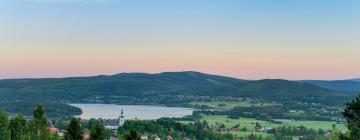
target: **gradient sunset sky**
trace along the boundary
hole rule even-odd
[[[0,79],[11,78],[56,77],[99,75],[104,74],[113,74],[123,72],[143,72],[156,73],[166,71],[193,71],[230,76],[246,79],[280,78],[287,79],[343,79],[360,77],[360,0],[354,0],[0,0]]]

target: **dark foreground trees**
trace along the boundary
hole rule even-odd
[[[342,136],[341,139],[356,140],[360,140],[360,93],[354,100],[346,104],[346,107],[343,113],[343,115],[347,121],[348,125],[347,126],[349,130],[349,134],[346,136]]]
[[[11,134],[11,139],[14,140],[22,140],[26,139],[26,133],[28,132],[27,129],[27,121],[23,116],[17,115],[16,117],[11,119],[10,121],[10,125],[9,127]]]
[[[7,114],[3,112],[0,112],[0,140],[58,140],[59,138],[58,136],[54,135],[51,134],[49,130],[49,124],[45,115],[44,109],[39,104],[33,112],[33,119],[28,121],[23,117],[21,116],[17,116],[13,118],[9,121],[9,118]]]
[[[153,140],[153,136],[158,137],[162,139],[167,139],[168,136],[170,136],[174,139],[182,139],[186,138],[200,140],[234,140],[233,136],[230,134],[224,134],[218,133],[210,129],[208,123],[205,121],[196,121],[193,123],[187,124],[183,124],[171,119],[163,118],[164,119],[152,120],[127,120],[120,130],[119,134],[123,135],[122,139],[129,140],[136,140],[140,138],[140,134],[147,134]]]
[[[125,135],[125,140],[141,140],[140,136],[139,135],[135,129],[131,129],[130,132]]]
[[[36,109],[33,112],[33,120],[31,120],[29,124],[30,135],[31,139],[42,140],[48,140],[51,138],[49,129],[49,124],[45,115],[45,113],[43,108],[41,105],[37,105]]]
[[[93,123],[93,125],[90,132],[90,140],[105,140],[106,138],[106,131],[104,126],[101,122],[97,121]]]
[[[10,135],[9,124],[8,115],[6,113],[2,112],[0,112],[0,140],[10,140]]]
[[[65,134],[64,139],[67,140],[82,140],[83,138],[83,130],[81,126],[80,120],[76,118],[72,118]]]

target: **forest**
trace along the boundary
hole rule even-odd
[[[151,121],[131,120],[126,121],[124,125],[120,127],[117,131],[107,130],[104,126],[101,119],[99,120],[93,119],[84,121],[77,118],[69,119],[63,135],[59,135],[58,130],[54,131],[55,127],[50,122],[45,115],[45,111],[41,105],[37,105],[33,111],[33,115],[31,119],[25,119],[21,114],[11,118],[4,112],[0,112],[0,140],[7,140],[80,140],[84,139],[97,140],[107,140],[111,138],[116,138],[120,140],[140,140],[144,134],[151,139],[161,138],[182,139],[213,140],[220,140],[233,139],[238,137],[228,133],[219,133],[214,129],[223,129],[226,127],[215,127],[206,121],[201,121],[193,115],[194,123],[180,123],[181,119],[174,120],[170,118],[165,118]],[[358,140],[360,137],[360,113],[358,112],[360,105],[360,94],[355,99],[347,103],[343,113],[343,115],[347,122],[348,131],[344,132],[339,131],[334,125],[333,130],[329,131],[309,129],[303,126],[297,127],[284,126],[266,130],[265,132],[271,135],[264,136],[253,134],[248,135],[244,138],[251,140],[292,140],[297,135],[299,140]],[[263,128],[260,123],[256,123],[255,128],[256,131],[262,131]]]

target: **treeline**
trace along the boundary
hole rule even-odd
[[[230,134],[224,134],[216,133],[215,131],[211,130],[207,122],[205,121],[199,122],[201,121],[196,121],[193,123],[187,124],[183,124],[175,121],[171,119],[158,119],[160,120],[152,121],[148,121],[130,120],[126,121],[124,125],[120,128],[119,133],[122,135],[132,130],[136,130],[138,132],[142,134],[148,134],[153,137],[158,137],[162,139],[166,139],[169,135],[170,136],[174,139],[182,139],[187,138],[197,140],[230,140],[234,137]]]
[[[50,133],[51,126],[45,114],[45,111],[41,105],[37,105],[33,113],[32,119],[28,120],[23,117],[24,116],[18,115],[10,119],[6,112],[0,112],[0,140],[84,140],[84,129],[79,119],[75,118],[71,119],[63,137],[60,137],[57,132]],[[108,130],[107,131],[101,121],[96,120],[92,119],[92,121],[88,123],[90,132],[89,140],[105,140],[110,138],[110,134]]]
[[[290,137],[299,136],[299,140],[338,140],[340,135],[340,131],[337,129],[333,128],[333,130],[329,131],[325,131],[322,129],[320,129],[316,130],[311,128],[307,128],[303,126],[284,126],[268,131],[268,133],[273,134],[275,138],[279,139],[283,138],[284,139],[290,139]]]
[[[285,105],[267,106],[258,106],[240,107],[236,107],[230,110],[214,110],[206,109],[202,110],[194,111],[193,116],[198,117],[201,115],[228,115],[232,119],[239,119],[240,117],[253,118],[270,121],[274,119],[280,119],[278,118],[284,119],[305,120],[328,121],[338,121],[342,119],[340,110],[337,110],[332,108],[328,109],[328,107],[317,105],[319,106],[313,105],[293,105],[283,104]],[[294,111],[293,113],[290,111]]]
[[[15,114],[19,114],[27,117],[32,116],[33,110],[38,104],[40,104],[45,107],[46,117],[51,118],[65,118],[69,119],[73,116],[82,114],[82,110],[79,108],[66,104],[62,103],[44,102],[2,102],[4,103],[0,103],[0,111],[8,112],[10,116]]]
[[[197,121],[192,124],[182,124],[170,119],[162,119],[150,121],[130,120],[126,121],[124,125],[115,133],[112,131],[105,128],[102,120],[91,119],[84,122],[77,118],[73,118],[65,124],[61,125],[66,126],[64,135],[60,137],[57,132],[50,132],[51,128],[52,128],[46,116],[45,111],[41,105],[37,105],[33,112],[32,119],[27,119],[20,115],[14,117],[10,117],[4,112],[0,112],[0,140],[82,140],[87,137],[91,140],[107,140],[113,137],[117,137],[121,140],[139,140],[141,135],[139,134],[147,134],[151,138],[157,137],[164,139],[171,137],[175,139],[180,139],[187,138],[201,140],[207,139],[210,140],[229,140],[233,139],[233,136],[229,134],[223,134],[217,133],[209,129],[207,122],[201,122]],[[85,132],[89,132],[89,136],[85,136]]]
[[[34,111],[33,112],[33,119],[29,120],[27,120],[22,116],[19,115],[9,120],[9,118],[7,114],[3,112],[0,112],[0,140],[60,140],[60,137],[56,134],[51,134],[49,130],[49,124],[42,106],[38,105]]]
[[[347,103],[345,108],[343,112],[342,113],[347,122],[347,126],[348,130],[346,133],[343,133],[333,127],[333,131],[327,131],[327,132],[321,129],[317,130],[305,128],[304,126],[295,127],[287,126],[283,126],[266,132],[271,133],[275,136],[272,138],[269,137],[263,138],[256,135],[251,135],[247,138],[250,140],[293,140],[294,136],[298,136],[298,140],[360,140],[360,93],[355,99],[350,102]]]
[[[334,119],[336,115],[332,114],[324,114],[326,113],[321,114],[319,113],[322,108],[310,110],[310,108],[305,109],[299,114],[294,113],[290,113],[291,109],[282,105],[280,106],[267,106],[261,107],[257,106],[245,107],[237,107],[227,112],[230,118],[237,119],[241,117],[245,117],[261,119],[265,119],[265,120],[281,118],[284,119],[305,120],[330,121],[335,121]],[[342,113],[338,112],[339,116]]]

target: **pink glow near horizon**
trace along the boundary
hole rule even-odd
[[[311,48],[293,49],[278,48],[278,50],[270,49],[265,48],[261,50],[255,49],[240,49],[231,47],[215,48],[183,48],[177,47],[171,48],[167,47],[127,48],[56,48],[36,47],[22,48],[9,48],[4,52],[0,52],[0,78],[27,78],[50,77],[67,77],[78,76],[109,75],[124,72],[137,72],[156,73],[168,71],[196,71],[213,74],[236,77],[243,79],[263,79],[268,78],[275,79],[279,78],[284,79],[343,79],[360,77],[360,66],[359,57],[353,52],[343,51],[335,49],[329,49],[320,54],[311,51],[317,51]],[[277,50],[285,51],[286,53],[281,52]]]

